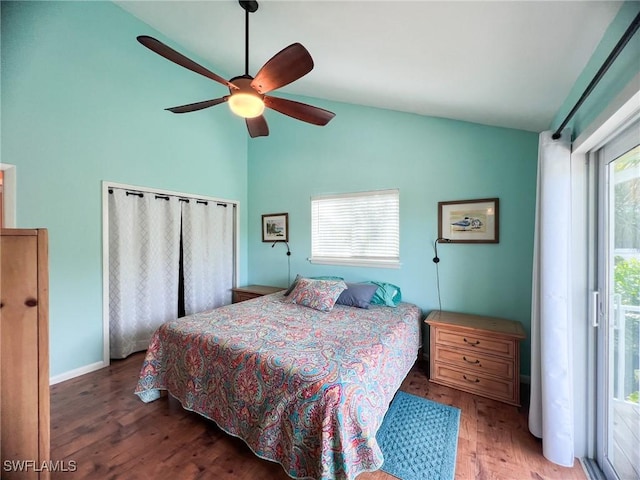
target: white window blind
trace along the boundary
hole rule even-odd
[[[310,259],[312,263],[371,266],[399,268],[399,190],[388,190],[311,197],[312,223],[312,254]]]

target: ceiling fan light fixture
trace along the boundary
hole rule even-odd
[[[228,102],[230,108],[233,113],[244,118],[254,118],[260,116],[264,112],[265,106],[261,97],[250,93],[234,93],[229,97]]]

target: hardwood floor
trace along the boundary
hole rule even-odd
[[[110,367],[55,385],[51,387],[51,458],[68,466],[75,464],[75,472],[53,472],[52,479],[142,479],[285,480],[289,479],[280,465],[256,457],[243,441],[225,434],[212,422],[194,413],[185,411],[171,395],[146,405],[133,394],[144,353],[137,353],[124,360],[114,361]],[[456,468],[456,479],[509,480],[527,479],[582,480],[586,477],[577,459],[573,468],[563,468],[549,462],[541,455],[541,443],[528,432],[526,410],[437,385],[428,382],[426,364],[417,364],[404,381],[401,390],[462,409]],[[360,475],[357,480],[395,480],[394,476],[379,471]]]

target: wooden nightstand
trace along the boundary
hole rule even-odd
[[[520,407],[520,383],[519,379],[520,355],[519,342],[527,336],[520,322],[496,318],[450,312],[432,311],[425,321],[430,327],[430,381]]]
[[[232,302],[236,303],[244,301],[285,290],[284,288],[280,287],[269,286],[259,285],[247,285],[249,286],[233,288],[232,291],[233,293]]]

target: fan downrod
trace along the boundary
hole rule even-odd
[[[258,10],[258,3],[257,1],[249,0],[239,0],[239,3],[242,8],[249,13],[253,13]]]

